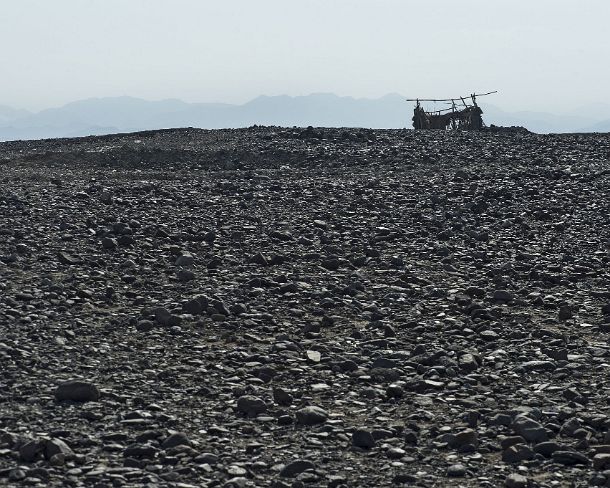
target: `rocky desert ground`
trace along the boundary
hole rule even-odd
[[[87,138],[0,143],[0,485],[50,487],[386,487],[535,487],[610,486],[610,135],[538,135],[519,132],[454,133],[377,130],[256,127],[234,130],[179,129]]]

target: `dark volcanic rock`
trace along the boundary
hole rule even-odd
[[[450,477],[461,477],[465,476],[467,471],[465,466],[461,464],[456,464],[449,466],[447,469],[447,476]]]
[[[514,421],[512,425],[513,430],[519,435],[523,437],[528,442],[533,442],[538,443],[546,441],[548,438],[548,434],[542,425],[534,420],[524,416],[518,416]]]
[[[327,420],[328,416],[327,412],[323,409],[317,406],[310,406],[302,408],[296,411],[296,417],[297,423],[304,425],[313,425],[323,423]]]
[[[365,449],[369,449],[375,446],[375,441],[370,431],[365,430],[361,429],[357,429],[352,434],[352,444],[353,446]]]
[[[54,392],[55,399],[58,401],[68,400],[76,402],[86,402],[99,400],[100,396],[100,392],[96,385],[90,382],[79,380],[70,380],[59,385]]]
[[[570,466],[573,465],[588,465],[590,462],[589,458],[583,454],[575,451],[562,451],[558,450],[558,451],[553,452],[552,457],[553,461],[557,463]]]
[[[255,396],[250,395],[246,395],[239,398],[237,402],[237,407],[238,411],[243,413],[249,416],[255,416],[266,411],[267,407],[266,403],[260,398]]]
[[[516,444],[511,446],[502,452],[502,460],[507,463],[519,463],[523,461],[529,460],[534,458],[534,452],[528,446],[521,444]]]
[[[183,445],[188,446],[192,445],[186,434],[181,432],[177,432],[170,435],[160,444],[163,449],[170,449],[174,447]]]
[[[154,329],[154,327],[155,327],[153,322],[149,320],[139,320],[135,326],[137,331],[142,332],[148,332]]]
[[[43,441],[37,440],[30,440],[22,445],[19,449],[19,453],[20,457],[23,461],[29,462],[33,462],[40,455],[44,452],[45,444]]]
[[[47,441],[44,445],[44,453],[46,458],[50,460],[54,456],[60,454],[64,455],[65,457],[69,457],[73,456],[73,452],[71,448],[63,441],[59,439],[52,439]]]
[[[295,460],[285,465],[279,473],[281,477],[285,477],[292,478],[307,470],[314,469],[315,465],[311,461],[305,460]]]
[[[548,458],[550,458],[554,452],[562,450],[562,447],[558,443],[551,441],[542,442],[535,445],[533,449],[535,453],[538,453]]]

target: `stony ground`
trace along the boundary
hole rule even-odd
[[[0,485],[126,487],[262,487],[501,486],[517,487],[610,486],[610,193],[610,135],[449,134],[431,132],[256,128],[223,131],[175,130],[81,139],[0,144]]]

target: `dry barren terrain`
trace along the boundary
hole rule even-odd
[[[466,133],[256,127],[240,130],[171,130],[99,137],[0,144],[0,485],[98,487],[358,487],[409,486],[522,487],[610,486],[610,135],[538,135],[515,132]]]

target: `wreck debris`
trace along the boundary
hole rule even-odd
[[[407,101],[415,101],[416,105],[414,109],[413,122],[413,126],[415,130],[426,129],[449,130],[480,130],[485,127],[482,117],[483,110],[477,105],[476,97],[489,95],[497,92],[497,90],[482,94],[472,94],[468,97],[463,97],[444,99],[407,99]],[[451,106],[446,109],[427,111],[422,107],[421,102],[441,102],[446,103]]]

